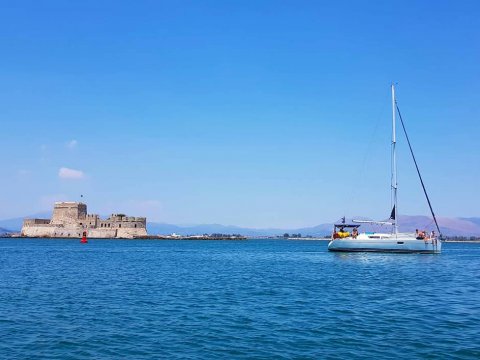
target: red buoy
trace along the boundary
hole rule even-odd
[[[84,230],[82,238],[80,242],[83,243],[88,243],[87,238],[87,232],[85,231]]]

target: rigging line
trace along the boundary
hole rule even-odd
[[[429,198],[422,178],[416,159],[414,155],[412,147],[405,127],[402,116],[399,109],[397,102],[395,100],[395,106],[397,110],[406,138],[412,157],[414,161],[417,172],[423,189],[425,195],[432,215],[438,231],[441,238],[442,235],[435,215]]]
[[[434,221],[432,219],[425,227],[425,229],[428,229],[430,226]]]

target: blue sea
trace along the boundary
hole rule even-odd
[[[367,359],[480,359],[480,244],[446,243],[440,255],[345,253],[328,253],[326,241],[275,241],[259,240],[237,241],[160,241],[92,240],[84,246],[78,240],[0,239],[0,359]]]

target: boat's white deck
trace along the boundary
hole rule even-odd
[[[414,252],[437,253],[441,252],[441,242],[437,239],[433,239],[419,240],[415,238],[415,234],[401,233],[397,234],[369,233],[361,233],[355,238],[350,237],[339,239],[335,239],[331,240],[328,246],[328,250],[333,251],[357,251],[380,252]]]

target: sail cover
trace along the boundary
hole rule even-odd
[[[389,219],[395,220],[395,204],[391,212],[391,214]]]

